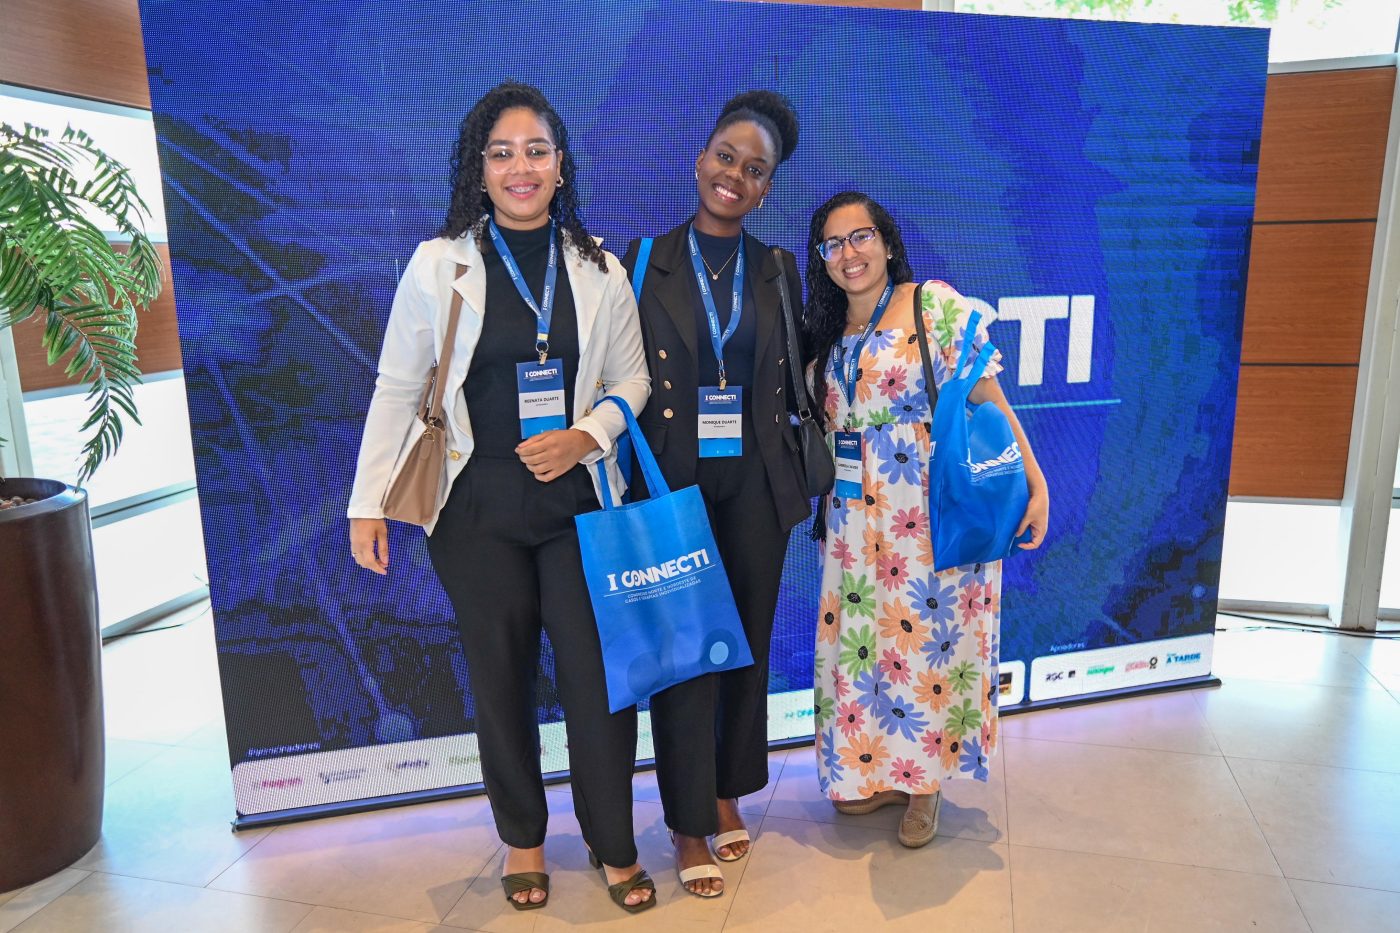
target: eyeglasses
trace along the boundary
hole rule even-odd
[[[879,234],[876,226],[868,226],[851,231],[848,235],[840,237],[830,237],[820,242],[817,246],[817,252],[824,261],[830,261],[840,253],[845,243],[849,242],[853,249],[859,250],[872,241]]]
[[[523,154],[527,167],[532,170],[539,170],[548,167],[559,148],[543,143],[529,143],[522,153],[508,146],[491,146],[481,152],[489,171],[499,174],[509,171],[516,163],[518,157]]]

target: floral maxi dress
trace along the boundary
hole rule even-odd
[[[915,330],[878,329],[863,348],[853,410],[849,410],[834,361],[828,361],[826,415],[832,428],[860,430],[863,439],[862,500],[828,499],[817,641],[814,703],[819,781],[821,791],[834,800],[859,800],[891,788],[928,795],[950,778],[988,779],[988,760],[997,743],[996,704],[1001,572],[1000,562],[934,571],[928,512],[929,407]],[[957,361],[970,308],[966,299],[945,283],[925,282],[922,300],[936,382],[941,385]],[[987,378],[1001,371],[999,353],[986,368]],[[974,338],[978,348],[987,338],[983,323]],[[846,337],[842,351],[848,354],[856,338]]]

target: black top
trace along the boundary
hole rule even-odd
[[[688,250],[687,236],[690,220],[655,238],[638,307],[653,393],[637,419],[672,489],[696,484],[701,469],[698,454],[698,385],[715,385],[716,372],[705,318]],[[789,421],[789,403],[794,389],[789,384],[788,348],[776,281],[784,268],[792,300],[801,302],[802,289],[794,257],[784,250],[782,267],[765,244],[746,234],[742,238],[746,267],[744,321],[726,349],[727,371],[734,384],[744,386],[745,457],[722,461],[742,470],[764,470],[781,525],[790,529],[811,513],[803,485],[796,435]],[[641,241],[632,240],[621,262],[630,276],[643,274],[636,266]],[[716,303],[718,317],[726,315],[730,285],[716,284],[724,298]],[[632,482],[643,486],[635,469]],[[730,254],[718,255],[720,265]],[[734,352],[746,357],[736,363]]]
[[[463,387],[475,441],[474,455],[515,458],[514,448],[522,441],[515,364],[535,360],[536,318],[519,294],[489,236],[484,237],[482,249],[487,286],[482,330]],[[566,421],[572,423],[574,386],[578,371],[579,353],[577,318],[567,271],[562,255],[563,233],[557,239],[561,251],[549,343],[549,358],[563,360]],[[547,264],[550,226],[523,231],[501,228],[501,233],[537,303],[542,294]]]
[[[743,313],[738,327],[724,347],[727,382],[729,386],[749,386],[753,380],[757,329],[757,314],[754,302],[754,289],[752,271],[746,267],[743,301]],[[719,320],[721,335],[728,326],[732,312],[732,293],[740,236],[716,237],[704,234],[697,230],[695,236],[702,255],[710,268],[720,272],[718,280],[707,277]],[[696,324],[697,367],[701,385],[718,385],[718,361],[713,349],[705,306],[692,270],[688,276],[691,287]],[[750,401],[746,394],[743,408],[745,421],[749,421]]]

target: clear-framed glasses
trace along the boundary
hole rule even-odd
[[[522,151],[506,145],[490,145],[481,153],[489,170],[498,174],[508,172],[516,163],[521,154],[528,168],[532,170],[540,170],[549,166],[558,148],[545,143],[528,143]]]
[[[853,249],[859,250],[871,242],[879,234],[876,226],[868,226],[851,231],[848,235],[840,237],[830,237],[820,242],[817,246],[817,252],[824,261],[830,261],[840,253],[844,243],[849,242]]]

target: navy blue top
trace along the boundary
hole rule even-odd
[[[724,347],[727,381],[729,386],[751,386],[755,369],[756,329],[757,314],[753,300],[754,289],[751,271],[752,263],[747,263],[743,299],[743,312],[739,326]],[[730,322],[734,273],[737,262],[736,249],[741,247],[741,235],[730,237],[714,237],[695,230],[695,236],[702,255],[711,269],[719,270],[721,265],[727,262],[718,279],[709,281],[722,333]],[[718,361],[713,350],[705,307],[699,289],[687,265],[686,272],[690,285],[696,325],[697,371],[700,386],[718,385]],[[743,411],[745,422],[749,420],[749,397],[745,392]]]

